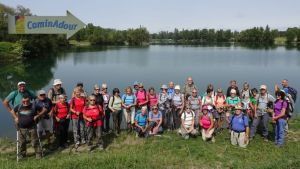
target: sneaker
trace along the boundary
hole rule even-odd
[[[102,144],[100,146],[99,144],[99,149],[100,151],[104,150],[104,148]]]
[[[215,143],[216,142],[215,137],[212,137],[212,141],[211,139],[212,143]]]
[[[135,137],[138,138],[139,134],[137,133],[136,132]]]
[[[265,137],[264,140],[265,142],[269,142],[268,138]]]
[[[187,140],[188,138],[189,140],[189,135],[187,135],[183,138]]]
[[[88,148],[87,148],[89,152],[92,151],[92,146],[90,145],[89,144]]]
[[[86,144],[86,142],[87,141],[83,140],[82,139],[81,144]]]
[[[41,159],[42,157],[42,155],[40,154],[36,154],[36,159]]]
[[[251,137],[250,136],[249,141],[253,141],[253,137]]]
[[[80,144],[81,143],[76,143],[75,145],[75,149],[79,149],[78,148]]]

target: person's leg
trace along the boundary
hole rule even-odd
[[[101,126],[97,126],[96,129],[97,144],[97,145],[101,150],[105,147],[103,147],[104,145],[102,135],[102,130]]]
[[[166,123],[166,128],[170,130],[172,129],[172,111],[173,110],[169,109],[167,111],[166,109],[166,113],[165,117],[166,115],[166,120],[165,125]]]
[[[120,126],[121,128],[122,114],[122,110],[120,110],[116,113],[118,113],[117,116],[118,129],[118,133],[120,133],[121,129]]]
[[[257,127],[261,120],[260,121],[261,117],[262,116],[258,116],[258,117],[253,119],[252,125],[250,131],[250,138],[253,138],[254,137],[256,133]]]
[[[188,139],[189,137],[189,135],[183,127],[181,127],[180,130],[180,132],[183,138]]]
[[[45,132],[48,145],[49,144],[51,143],[51,136],[53,132],[53,121],[51,117],[49,119],[45,119]]]
[[[231,144],[233,145],[237,145],[238,143],[238,142],[237,139],[238,141],[237,135],[238,134],[233,131],[231,131]]]
[[[63,126],[62,134],[62,138],[63,144],[67,144],[68,137],[69,125],[69,120],[64,120],[62,127]]]
[[[79,145],[80,143],[79,128],[79,124],[77,123],[79,123],[78,119],[73,119],[72,122],[73,133],[74,141],[75,144]]]
[[[117,120],[118,116],[117,118],[117,112],[113,112],[112,114],[113,118],[113,129],[115,133],[117,133],[117,129],[118,121],[117,122],[118,118]]]
[[[269,119],[269,115],[266,113],[265,113],[262,118],[264,119],[262,119],[263,125],[263,133],[262,133],[264,138],[267,139],[268,137],[268,129]]]
[[[205,131],[206,133],[206,130],[202,128],[201,132],[203,141],[206,141],[207,140],[206,135]]]
[[[19,142],[19,148],[18,146],[19,151],[18,153],[19,157],[25,157],[26,155],[26,144],[27,140],[26,139],[27,133],[27,129],[21,129],[20,127],[19,131],[19,135],[18,133],[19,139],[18,138]]]
[[[194,124],[195,129],[198,130],[199,128],[199,114],[200,110],[198,109],[194,111],[195,115]]]
[[[132,130],[135,123],[135,107],[131,107],[130,111],[131,110],[130,116],[131,118]]]
[[[175,129],[178,129],[180,126],[180,118],[179,117],[180,109],[177,108],[174,115],[175,127]]]
[[[35,153],[37,158],[41,158],[42,154],[41,156],[41,147],[42,149],[40,141],[42,140],[38,140],[41,138],[38,138],[37,131],[37,129],[35,128],[31,128],[33,129],[29,129],[29,132],[31,136],[31,143],[33,148],[34,146]]]
[[[284,129],[286,124],[286,120],[284,119],[279,119],[278,122],[278,145],[281,146],[284,144]]]
[[[196,129],[193,129],[190,134],[191,135],[194,137],[196,137],[198,133]]]
[[[245,141],[245,132],[241,133],[239,133],[238,137],[238,141],[239,147],[246,148],[248,144],[248,138],[246,142]]]
[[[64,142],[63,144],[63,132],[64,128],[62,127],[64,127],[62,122],[58,122],[57,125],[56,129],[57,131],[56,132],[57,138],[56,138],[58,146],[63,146]]]
[[[274,138],[274,144],[277,145],[278,144],[279,130],[279,123],[280,122],[276,121],[274,129],[274,136],[275,140]]]
[[[105,131],[108,132],[109,132],[110,128],[110,120],[111,112],[108,110],[106,110],[105,117]]]
[[[87,139],[86,130],[85,123],[82,117],[81,119],[80,117],[79,122],[79,130],[81,142],[83,144],[87,143],[86,142],[86,137]]]

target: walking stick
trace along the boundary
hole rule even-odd
[[[17,154],[16,152],[17,156],[17,162],[19,162],[19,133],[18,128],[16,134],[17,132]]]

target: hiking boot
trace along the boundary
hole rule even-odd
[[[135,137],[138,138],[139,136],[138,132],[137,134],[136,132]]]
[[[100,143],[99,148],[100,151],[104,150],[104,148],[103,144],[101,144]]]
[[[75,145],[75,149],[79,149],[78,148],[80,144],[81,143],[76,143]]]
[[[212,141],[211,139],[212,143],[215,143],[216,142],[215,137],[212,137]]]
[[[89,145],[87,149],[90,153],[91,152],[93,147],[90,145]]]
[[[40,154],[36,154],[36,159],[42,159],[42,155]]]
[[[253,141],[253,139],[255,138],[251,137],[250,136],[249,141]]]
[[[82,144],[86,144],[86,140],[82,140],[81,143]]]
[[[269,139],[266,137],[264,137],[264,141],[267,142],[269,142]]]

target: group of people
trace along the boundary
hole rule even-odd
[[[282,88],[275,84],[275,98],[270,94],[266,85],[261,85],[258,91],[255,87],[250,90],[250,86],[246,81],[240,91],[235,80],[231,81],[226,93],[220,88],[215,91],[213,84],[209,84],[204,94],[200,94],[192,78],[188,76],[186,84],[182,88],[172,82],[167,85],[162,85],[159,92],[155,91],[154,87],[150,87],[148,91],[144,87],[143,83],[135,81],[133,85],[126,87],[122,96],[119,88],[114,88],[110,96],[107,84],[94,85],[92,94],[88,95],[81,82],[78,83],[72,92],[72,98],[68,99],[60,79],[55,79],[52,87],[47,93],[43,90],[38,91],[36,95],[27,89],[25,81],[17,84],[18,89],[12,92],[4,99],[3,103],[14,119],[17,128],[18,158],[26,157],[26,142],[29,134],[32,144],[35,149],[37,159],[42,157],[42,149],[40,139],[43,134],[50,145],[50,137],[54,134],[58,146],[64,149],[67,145],[69,126],[71,122],[75,148],[87,143],[89,151],[93,149],[92,138],[96,136],[97,148],[104,150],[103,133],[113,133],[117,136],[121,133],[121,121],[126,121],[128,133],[135,131],[137,137],[147,137],[153,135],[161,134],[165,131],[174,130],[185,139],[201,135],[204,141],[210,141],[214,143],[216,134],[224,129],[228,129],[231,134],[231,144],[246,147],[256,134],[257,128],[261,123],[263,140],[268,141],[269,137],[268,124],[272,120],[275,136],[275,144],[280,148],[284,143],[284,133],[288,131],[287,121],[291,116],[298,91],[288,85],[288,80],[282,80]],[[110,127],[110,117],[113,121],[112,131]]]

